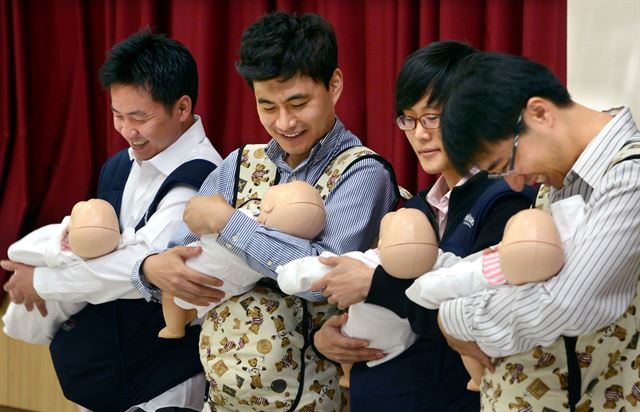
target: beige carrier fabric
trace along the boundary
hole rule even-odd
[[[208,408],[212,411],[340,411],[343,402],[338,382],[337,367],[332,363],[318,358],[305,339],[311,329],[319,327],[324,321],[337,312],[336,307],[325,303],[310,303],[293,296],[287,296],[274,287],[268,286],[269,281],[259,283],[251,292],[230,299],[209,312],[202,327],[200,342],[200,357],[210,384]],[[242,152],[239,167],[236,207],[245,207],[257,212],[262,194],[270,185],[277,184],[276,167],[265,155],[264,145],[247,145]],[[346,168],[360,157],[375,155],[371,150],[361,146],[351,148],[337,156],[327,167],[315,185],[324,200],[333,188],[337,179]],[[304,376],[302,387],[299,381]]]
[[[638,343],[640,321],[636,309],[640,304],[637,288],[636,295],[626,312],[614,323],[590,335],[578,337],[576,348],[576,354],[581,373],[582,396],[576,407],[576,412],[619,411],[640,411],[640,353]],[[496,372],[492,374],[485,371],[481,388],[481,411],[551,412],[558,411],[569,411],[567,383],[567,363],[564,339],[561,337],[549,347],[538,347],[526,353],[495,359]],[[626,145],[614,158],[609,168],[621,161],[632,156],[640,155],[640,143],[632,143]],[[537,199],[537,207],[548,203],[548,191]]]

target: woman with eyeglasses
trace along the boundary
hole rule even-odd
[[[412,328],[421,338],[409,349],[397,357],[372,368],[367,367],[365,361],[382,358],[383,354],[363,341],[342,336],[339,329],[346,320],[345,316],[331,318],[314,336],[314,343],[319,352],[333,361],[355,363],[351,371],[349,395],[351,412],[372,411],[476,411],[481,409],[478,394],[465,389],[469,378],[458,353],[449,348],[437,324],[437,311],[426,309],[410,301],[404,292],[414,281],[393,278],[379,266],[374,270],[359,262],[344,256],[322,260],[326,265],[334,266],[333,270],[314,285],[313,289],[322,289],[329,302],[344,307],[362,301],[383,306],[408,319]],[[460,60],[476,51],[471,46],[453,41],[434,42],[406,58],[397,79],[396,98],[397,125],[405,134],[425,172],[440,175],[434,184],[407,202],[406,206],[421,209],[430,220],[439,238],[440,249],[463,257],[499,243],[506,222],[514,214],[531,206],[535,194],[533,189],[517,192],[511,191],[502,179],[490,179],[486,173],[473,170],[469,176],[462,176],[455,170],[443,148],[440,128],[441,108],[446,99],[450,81]]]

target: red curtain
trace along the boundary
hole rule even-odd
[[[113,130],[107,93],[99,87],[97,71],[112,44],[147,26],[178,40],[190,49],[198,63],[200,79],[200,93],[196,108],[215,147],[225,155],[243,143],[268,141],[268,137],[258,122],[253,94],[234,70],[242,30],[264,13],[277,10],[319,13],[335,26],[339,47],[339,65],[344,72],[345,89],[338,105],[338,112],[344,123],[370,147],[385,157],[394,165],[400,184],[413,191],[424,187],[435,178],[422,172],[402,134],[394,125],[394,80],[404,58],[419,47],[440,39],[464,40],[481,49],[521,54],[546,64],[564,81],[566,76],[566,0],[235,0],[231,1],[181,0],[3,0],[0,4],[0,258],[5,258],[8,245],[34,228],[61,220],[75,202],[92,196],[101,165],[107,157],[125,146],[122,138]],[[0,272],[0,285],[6,275]]]

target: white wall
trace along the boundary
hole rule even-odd
[[[630,106],[637,124],[640,124],[640,0],[568,0],[567,65],[567,85],[573,99],[577,102],[595,109],[604,109],[623,105]]]

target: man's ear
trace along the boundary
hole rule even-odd
[[[342,71],[338,68],[336,68],[329,82],[328,86],[329,92],[332,96],[333,104],[335,105],[339,99],[341,95],[343,88],[343,76]]]
[[[556,119],[555,110],[555,106],[549,100],[539,97],[534,96],[527,101],[523,115],[526,115],[527,124],[537,123],[552,128]]]
[[[174,111],[175,109],[179,115],[180,121],[187,121],[192,114],[192,102],[190,96],[184,95],[179,98],[174,107]]]
[[[261,212],[265,212],[268,213],[272,212],[275,207],[275,204],[271,202],[266,202],[268,203],[261,203],[260,208]]]

